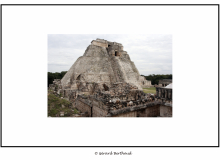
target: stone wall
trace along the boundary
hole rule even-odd
[[[160,105],[155,105],[157,106],[152,106],[145,109],[145,111],[144,115],[141,116],[148,117],[156,117],[160,116]]]
[[[163,117],[172,117],[172,107],[168,106],[161,105],[160,108],[160,116]]]
[[[141,109],[137,111],[137,117],[147,117],[146,109]]]
[[[78,110],[82,112],[87,113],[87,116],[90,117],[91,117],[91,106],[82,101],[83,100],[78,99],[77,101],[76,99],[75,106]]]
[[[108,111],[102,109],[96,106],[93,106],[92,109],[92,117],[106,117],[108,113]]]
[[[144,76],[139,76],[139,82],[142,88],[147,88],[152,87],[151,82],[150,80],[146,80]]]
[[[159,98],[172,101],[172,89],[168,88],[158,87],[156,87],[156,96]]]
[[[142,109],[137,111],[137,116],[140,117],[172,117],[172,108],[171,106],[159,105],[155,105],[153,106],[147,107],[146,109]]]
[[[106,47],[104,48],[108,47],[108,43],[105,43],[97,41],[92,41],[92,45],[100,46],[101,47]]]
[[[133,112],[122,113],[124,114],[115,115],[112,117],[137,117],[137,111],[131,111]]]

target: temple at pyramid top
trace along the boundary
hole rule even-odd
[[[116,42],[112,42],[102,39],[97,38],[97,39],[92,41],[91,44],[92,45],[103,47],[105,47],[108,51],[110,53],[114,56],[119,56],[123,54],[120,52],[124,52],[123,49],[123,48],[122,44]]]

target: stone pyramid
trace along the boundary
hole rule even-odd
[[[103,39],[97,39],[92,41],[85,51],[84,55],[78,58],[68,71],[61,81],[61,85],[66,89],[76,89],[79,87],[79,83],[97,83],[104,84],[108,86],[118,83],[125,82],[135,86],[142,91],[142,87],[146,87],[151,86],[151,81],[147,81],[143,76],[140,76],[139,72],[136,67],[133,61],[131,61],[129,56],[126,51],[123,50],[122,44],[108,41]]]

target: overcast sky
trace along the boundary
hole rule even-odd
[[[124,47],[124,50],[129,54],[131,59],[135,64],[141,75],[158,74],[172,74],[172,35],[168,34],[147,34],[143,35],[121,34],[48,34],[48,72],[55,72],[68,71],[77,59],[79,57],[83,55],[86,49],[91,43],[91,41],[97,38],[108,40],[108,41],[121,43]]]

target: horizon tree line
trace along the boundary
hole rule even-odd
[[[143,75],[140,76],[144,76],[146,80],[151,80],[151,84],[154,85],[159,83],[159,80],[166,79],[172,79],[172,74],[155,74],[157,75],[153,74],[151,74],[147,76]],[[51,73],[53,72],[48,72],[48,86],[49,88],[49,84],[53,84],[54,79],[62,79],[67,72],[68,71],[61,71],[63,72],[59,72]]]

